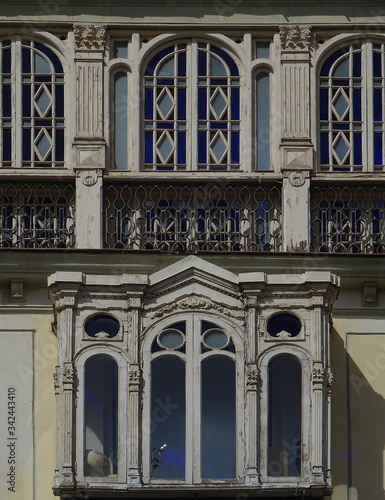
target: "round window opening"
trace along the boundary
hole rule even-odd
[[[298,336],[302,328],[302,324],[299,318],[293,314],[287,313],[281,313],[275,315],[268,320],[267,327],[268,334],[273,337],[278,338],[290,338]]]
[[[88,336],[95,338],[112,338],[116,337],[119,332],[120,328],[119,321],[115,318],[109,315],[100,314],[91,317],[86,321],[85,326],[85,331]]]
[[[182,347],[184,343],[184,338],[182,334],[178,330],[174,329],[167,329],[160,334],[158,338],[158,342],[161,347],[168,349],[177,349]]]
[[[208,348],[215,349],[219,349],[223,348],[227,346],[229,342],[229,339],[227,335],[222,331],[218,329],[211,329],[206,332],[203,339],[204,343]]]

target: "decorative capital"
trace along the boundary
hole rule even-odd
[[[319,367],[314,367],[312,373],[312,377],[313,383],[323,383],[324,379],[324,376],[325,372],[323,368]]]
[[[133,391],[137,391],[139,390],[140,380],[141,380],[140,369],[138,365],[133,365],[130,370],[128,376],[129,374],[129,382],[130,390]]]
[[[255,364],[250,364],[247,369],[246,380],[247,388],[250,390],[255,390],[258,388],[259,384],[260,376],[259,371]]]
[[[74,25],[74,34],[75,44],[76,50],[103,50],[105,42],[106,30],[105,26],[83,25]]]
[[[301,27],[297,26],[281,26],[279,32],[282,50],[294,51],[299,50],[309,50],[312,33],[310,26],[305,26]]]

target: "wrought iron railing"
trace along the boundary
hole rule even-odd
[[[0,183],[0,247],[27,248],[70,248],[75,246],[75,187],[71,184],[38,184],[16,183]]]
[[[281,187],[277,185],[272,186],[235,184],[231,185],[209,184],[172,185],[168,184],[140,184],[132,185],[113,183],[105,185],[104,208],[104,247],[109,248],[172,251],[281,251]]]
[[[358,253],[385,253],[385,186],[370,186],[346,185],[342,186],[334,185],[313,185],[311,195],[312,238],[311,249],[317,252]]]

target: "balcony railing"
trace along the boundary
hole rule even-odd
[[[192,252],[199,251],[229,251],[233,252],[250,251],[281,251],[281,229],[282,221],[281,186],[241,185],[224,186],[214,184],[196,185],[142,184],[130,185],[114,183],[105,185],[104,234],[104,247],[109,248]]]
[[[15,183],[0,183],[0,247],[27,248],[71,248],[75,246],[75,189],[73,185],[65,184],[37,184]]]
[[[311,250],[318,252],[357,253],[385,253],[385,186],[369,186],[371,187],[353,185],[337,186],[313,185],[311,195],[312,239]]]

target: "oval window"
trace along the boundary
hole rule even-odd
[[[289,313],[280,313],[273,316],[268,320],[267,327],[267,331],[270,336],[278,338],[290,338],[298,336],[302,328],[302,324],[300,320],[296,315]]]
[[[206,332],[203,339],[205,346],[212,349],[217,348],[215,349],[220,349],[226,347],[229,341],[228,337],[227,336],[222,330],[216,329],[211,329]]]
[[[184,338],[182,334],[178,330],[172,329],[167,329],[160,334],[158,338],[158,342],[161,347],[168,349],[177,349],[183,346],[184,342]]]
[[[85,331],[87,335],[91,337],[100,339],[113,338],[119,333],[120,328],[120,324],[118,320],[112,316],[103,314],[99,314],[93,316],[86,321],[85,326]]]

